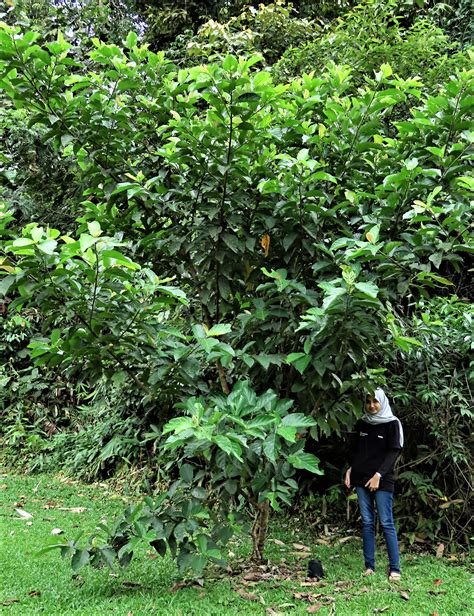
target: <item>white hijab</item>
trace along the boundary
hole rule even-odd
[[[400,446],[403,447],[404,441],[403,429],[400,420],[392,414],[391,407],[383,389],[377,388],[374,393],[374,397],[381,404],[381,409],[377,414],[373,415],[366,412],[361,419],[370,424],[381,424],[390,422],[395,420],[399,422],[400,442]]]

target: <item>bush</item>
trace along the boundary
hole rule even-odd
[[[417,76],[426,84],[428,90],[433,91],[457,69],[468,68],[470,63],[468,55],[460,50],[459,44],[452,42],[444,31],[427,18],[419,17],[412,23],[406,26],[401,25],[401,18],[396,15],[396,2],[381,2],[375,0],[357,6],[329,27],[328,31],[311,41],[287,49],[272,70],[277,80],[286,81],[304,72],[320,74],[330,62],[350,66],[354,88],[363,85],[367,76],[374,74],[383,63],[389,63],[395,73],[404,79]]]

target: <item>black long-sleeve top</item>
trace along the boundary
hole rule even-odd
[[[381,474],[379,489],[385,491],[394,492],[394,464],[401,450],[400,430],[398,420],[380,424],[369,424],[361,419],[356,422],[352,436],[349,455],[351,470],[351,485],[362,488],[373,476],[377,472]]]

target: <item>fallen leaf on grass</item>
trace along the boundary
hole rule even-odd
[[[33,590],[28,593],[30,597],[36,597],[41,595],[41,592],[36,590]]]
[[[271,540],[275,545],[284,547],[287,545],[282,541],[277,539],[273,539]],[[267,609],[271,609],[273,608],[269,608]]]
[[[381,613],[385,612],[389,610],[389,607],[386,607],[382,608],[375,608],[373,611],[373,613]]]
[[[434,582],[434,586],[437,587],[441,585],[442,583],[442,579],[435,579]]]
[[[357,538],[356,536],[352,535],[344,537],[338,539],[338,543],[341,544],[353,539]]]
[[[88,509],[85,507],[57,507],[58,510],[63,511],[67,511],[73,513],[82,513],[86,511]]]
[[[315,580],[317,581],[305,581],[301,582],[300,586],[303,587],[322,587],[327,586],[327,582],[319,581]]]
[[[290,552],[290,556],[296,557],[299,558],[304,559],[308,558],[308,557],[310,553],[308,552],[303,552],[299,551],[301,552]]]
[[[323,539],[318,539],[315,541],[319,544],[327,546],[331,543],[327,540]]]
[[[335,600],[334,598],[329,596],[322,593],[313,594],[306,592],[295,592],[293,595],[294,599],[303,600],[307,601],[311,603],[315,603],[319,601],[323,605],[327,605],[334,602]]]
[[[54,528],[51,530],[51,534],[54,535],[59,535],[64,533],[64,531],[62,529],[58,528]]]
[[[409,594],[405,591],[400,591],[400,595],[403,600],[408,601],[410,600],[410,598]]]
[[[432,613],[431,611],[430,616],[439,616],[439,612],[435,611],[433,612]]]
[[[62,483],[69,485],[75,485],[77,482],[66,477],[61,477],[60,479],[59,477],[59,482]]]
[[[430,589],[432,590],[428,590],[428,593],[434,596],[443,595],[447,594],[446,593],[446,591],[442,590],[436,590]]]
[[[30,519],[34,516],[33,515],[23,509],[19,508],[15,508],[15,510],[22,519]]]
[[[302,544],[296,543],[294,543],[292,544],[293,548],[294,548],[299,551],[305,551],[310,552],[310,548]]]
[[[175,592],[185,587],[186,585],[185,583],[179,582],[175,582],[170,589],[170,592]]]
[[[440,543],[437,548],[436,553],[436,558],[441,558],[443,555],[445,547],[445,545],[444,543]]]
[[[11,599],[7,599],[0,604],[0,605],[4,606],[8,606],[15,603],[19,603],[19,599],[15,598],[9,598]]]
[[[325,604],[318,602],[313,605],[308,607],[306,611],[309,613],[314,613],[318,611]]]
[[[256,594],[247,592],[242,589],[236,589],[236,593],[244,599],[251,601],[257,601],[260,599],[259,598]]]
[[[6,484],[0,484],[0,489],[7,489],[8,487],[8,485]]]
[[[366,586],[364,586],[359,589],[359,593],[365,593],[370,592],[370,588]]]

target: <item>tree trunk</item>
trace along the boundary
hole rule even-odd
[[[253,545],[252,560],[261,564],[264,560],[263,556],[268,526],[270,506],[269,501],[265,501],[264,503],[255,505],[256,511],[254,522],[252,529],[252,539]]]

